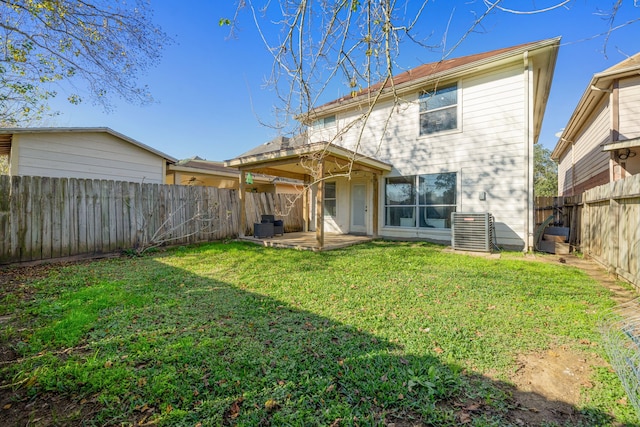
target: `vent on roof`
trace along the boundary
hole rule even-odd
[[[489,213],[471,213],[453,212],[451,220],[452,226],[452,246],[454,250],[478,251],[485,252],[491,252],[494,232],[494,217]]]

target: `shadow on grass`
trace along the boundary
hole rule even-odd
[[[400,344],[257,293],[148,258],[133,260],[108,260],[85,266],[72,266],[51,280],[50,286],[64,286],[66,298],[85,294],[88,287],[94,290],[92,300],[81,303],[78,310],[88,314],[101,289],[109,293],[108,307],[101,307],[84,321],[82,338],[64,352],[65,324],[78,313],[50,308],[64,298],[60,297],[44,302],[37,312],[49,312],[50,318],[34,318],[38,329],[48,331],[47,335],[13,336],[13,342],[2,343],[2,348],[40,336],[51,337],[40,349],[34,347],[1,367],[0,418],[2,425],[108,424],[217,425],[455,425],[574,425],[595,420],[600,426],[612,422],[611,417],[595,409],[585,417],[569,404],[550,402],[536,393],[527,393],[529,401],[539,402],[538,409],[518,407],[508,384],[469,374],[455,363],[444,363],[435,351],[432,355],[407,355]],[[117,296],[113,290],[114,282],[120,286]]]

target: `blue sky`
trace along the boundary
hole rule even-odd
[[[161,64],[140,77],[140,81],[149,86],[157,102],[146,107],[117,102],[115,111],[108,113],[88,102],[78,106],[66,104],[63,94],[51,106],[62,114],[46,121],[47,126],[106,126],[179,159],[196,155],[209,160],[224,160],[232,158],[277,136],[277,131],[265,125],[274,122],[274,107],[278,102],[276,94],[264,83],[272,68],[272,59],[259,38],[249,13],[241,14],[238,21],[240,30],[235,38],[229,38],[229,28],[217,25],[220,18],[233,16],[236,1],[187,1],[151,0],[155,20],[176,42],[165,50]],[[565,125],[593,75],[640,51],[640,0],[624,0],[613,25],[617,26],[632,21],[638,21],[611,33],[605,42],[605,35],[610,25],[602,11],[610,10],[615,1],[572,0],[562,7],[541,14],[518,14],[496,11],[485,18],[479,28],[468,36],[450,56],[457,57],[558,36],[562,38],[554,79],[539,141],[544,147],[552,149],[557,141],[555,134]],[[431,0],[424,12],[419,31],[421,38],[430,35],[429,43],[440,44],[448,24],[446,48],[450,48],[486,8],[482,0]],[[408,43],[400,46],[399,65],[406,69],[442,58],[442,49],[428,50]],[[561,0],[504,0],[502,6],[526,11],[561,3]],[[325,101],[344,95],[339,83]],[[278,26],[264,22],[266,30],[273,36],[279,31]]]

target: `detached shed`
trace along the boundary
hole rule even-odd
[[[65,178],[100,179],[165,184],[167,165],[175,163],[176,159],[153,148],[105,127],[93,128],[0,128],[0,155],[9,155],[9,174],[15,176],[37,176]]]

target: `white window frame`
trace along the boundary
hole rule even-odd
[[[450,172],[432,173],[427,173],[394,177],[389,177],[385,179],[384,220],[384,226],[386,227],[418,229],[423,230],[449,230],[451,227],[429,227],[426,218],[423,220],[427,224],[423,225],[422,216],[423,209],[432,208],[442,208],[440,207],[453,208],[454,212],[458,210],[458,198],[460,190],[459,173],[455,171]],[[435,204],[421,203],[420,198],[420,178],[440,174],[455,174],[454,204]],[[403,178],[412,180],[412,200],[407,204],[389,204],[387,198],[387,186],[390,178]],[[390,209],[402,211],[405,213],[412,212],[411,217],[401,217],[398,224],[391,225],[389,216]],[[446,225],[448,218],[442,218]]]
[[[335,114],[333,115],[332,115],[320,118],[317,119],[312,122],[311,127],[315,130],[328,128],[335,127],[336,125],[337,119]]]
[[[338,187],[336,181],[326,181],[324,184],[325,187],[323,197],[324,195],[323,206],[323,211],[325,216],[330,218],[334,218],[337,217],[337,195]],[[328,210],[327,211],[326,202],[328,201],[332,201],[334,202],[335,210],[335,215],[327,214]],[[334,186],[334,197],[327,197],[326,194],[326,188],[329,184]]]
[[[438,135],[462,132],[462,85],[460,81],[455,81],[449,83],[437,86],[429,90],[422,91],[418,96],[418,137],[423,138]],[[422,97],[427,94],[435,91],[436,95],[438,90],[444,90],[454,86],[456,87],[456,102],[455,106],[456,116],[456,127],[449,129],[445,129],[428,133],[422,133],[422,115],[444,110],[450,108],[454,107],[450,105],[444,107],[436,108],[430,110],[422,111]]]

